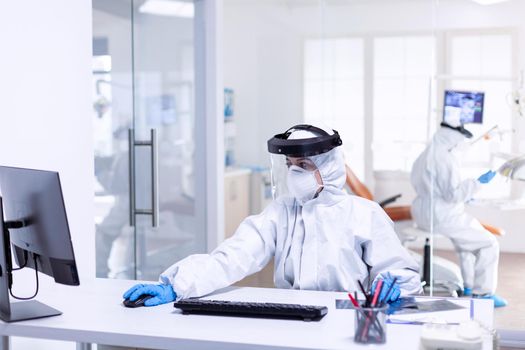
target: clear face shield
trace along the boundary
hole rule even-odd
[[[272,189],[273,199],[277,198],[283,195],[290,195],[301,198],[304,201],[315,198],[322,188],[323,184],[320,173],[315,161],[316,156],[308,157],[296,157],[272,154],[271,157],[271,169]]]
[[[298,125],[291,128],[284,133],[276,135],[268,141],[268,149],[271,155],[271,166],[272,194],[274,199],[286,195],[290,195],[303,203],[316,197],[323,188],[323,184],[318,165],[323,154],[342,144],[339,134],[335,131],[331,134],[322,129],[317,128],[309,125]]]

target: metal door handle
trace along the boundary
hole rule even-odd
[[[152,216],[152,227],[158,227],[159,208],[158,187],[158,157],[157,136],[156,129],[151,129],[151,137],[150,141],[135,141],[134,129],[129,129],[129,164],[130,206],[130,226],[134,226],[136,223],[136,215],[139,214]],[[144,146],[151,147],[151,178],[152,182],[151,197],[151,209],[136,209],[136,202],[135,179],[135,147]]]
[[[158,227],[159,209],[158,184],[158,150],[157,133],[156,129],[151,129],[151,176],[152,182],[151,197],[152,219],[152,227]]]
[[[135,201],[136,198],[135,191],[135,142],[134,129],[129,128],[128,133],[128,146],[129,162],[128,166],[129,172],[129,204],[130,226],[135,226],[135,206],[136,208]]]

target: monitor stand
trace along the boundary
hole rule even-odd
[[[9,288],[12,282],[12,266],[9,230],[6,227],[3,217],[3,208],[2,199],[0,196],[0,229],[3,234],[0,233],[0,319],[6,322],[13,322],[40,318],[59,315],[63,313],[62,312],[35,300],[17,302],[11,303],[10,298]]]

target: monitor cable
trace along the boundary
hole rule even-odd
[[[19,266],[21,267],[16,268],[12,268],[11,271],[17,271],[22,269],[26,267],[27,266],[28,258],[28,251],[26,250],[24,250],[24,261],[23,265]]]
[[[15,299],[20,300],[30,300],[34,298],[35,298],[38,293],[39,289],[38,265],[37,258],[37,254],[33,252],[32,256],[34,261],[34,265],[36,278],[36,290],[34,294],[30,297],[19,297],[14,295],[12,291],[12,287],[10,284],[9,288],[9,292],[11,296]],[[22,268],[26,265],[27,265],[27,255],[25,255],[26,259],[24,266],[20,267],[15,270],[19,270]],[[12,269],[13,271],[16,269]]]

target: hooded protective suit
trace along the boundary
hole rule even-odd
[[[345,182],[345,165],[341,146],[316,156],[308,157],[318,167],[323,183],[323,189],[315,198],[303,201],[288,195],[279,196],[261,214],[248,217],[240,225],[233,236],[222,243],[210,254],[192,255],[176,263],[160,275],[160,282],[173,285],[178,298],[198,297],[230,285],[263,268],[275,256],[274,284],[279,288],[285,288],[332,291],[358,291],[357,280],[361,280],[366,286],[379,276],[397,277],[402,296],[420,292],[419,266],[402,246],[393,229],[393,224],[378,204],[346,193],[343,189]]]
[[[474,294],[493,294],[496,288],[499,251],[498,242],[492,234],[484,229],[480,222],[465,212],[464,204],[478,191],[481,185],[479,181],[472,179],[460,180],[460,162],[458,156],[458,150],[466,139],[460,132],[447,128],[442,127],[436,133],[431,143],[414,163],[411,175],[411,182],[417,193],[417,197],[412,204],[412,215],[417,225],[423,230],[430,231],[433,225],[433,232],[445,235],[451,239],[460,257],[460,262],[465,288],[471,288]]]

